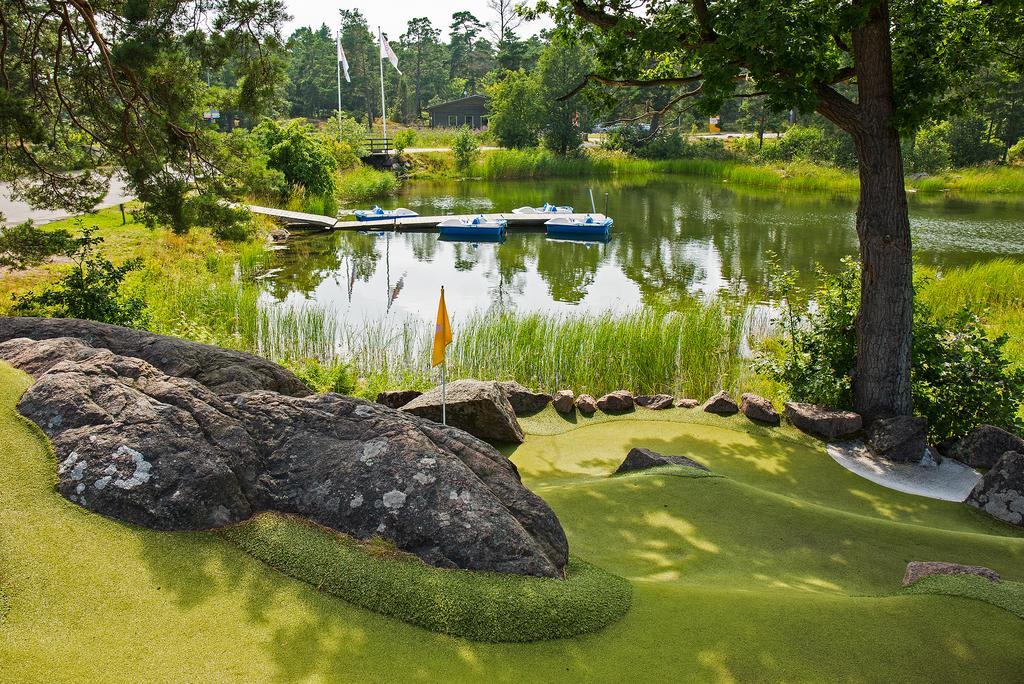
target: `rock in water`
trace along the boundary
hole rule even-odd
[[[422,392],[414,390],[398,390],[394,391],[386,391],[378,393],[376,400],[377,403],[393,409],[398,409],[406,405],[414,399],[422,395]]]
[[[524,416],[536,413],[543,409],[552,399],[551,395],[532,391],[515,381],[504,381],[499,383],[514,411],[517,416]]]
[[[927,419],[923,417],[907,416],[898,416],[890,418],[877,419],[868,426],[866,443],[872,454],[897,462],[920,462],[926,454],[926,437]]]
[[[573,412],[575,404],[575,394],[570,390],[560,390],[555,393],[552,402],[553,406],[557,412],[564,414],[568,414]]]
[[[55,364],[24,395],[18,409],[51,436],[58,458],[59,491],[66,497],[100,514],[161,530],[199,530],[229,525],[266,509],[290,513],[362,539],[378,535],[434,565],[552,577],[561,576],[567,559],[567,541],[557,518],[546,503],[523,486],[513,464],[487,444],[461,430],[363,401],[332,394],[298,398],[262,390],[221,397],[192,379],[170,377],[144,361],[98,349],[86,354],[79,348],[75,358]]]
[[[768,399],[752,393],[744,393],[741,397],[740,409],[746,417],[753,421],[774,426],[778,426],[781,421],[780,417]]]
[[[793,425],[804,432],[823,439],[830,440],[849,436],[859,431],[862,426],[862,419],[860,415],[851,411],[835,410],[829,409],[813,404],[793,402],[786,402],[784,406],[784,415]]]
[[[600,397],[596,402],[597,408],[607,413],[622,413],[634,410],[634,398],[632,393],[626,390],[617,390]]]
[[[633,448],[628,453],[626,457],[615,472],[617,474],[669,465],[681,465],[699,469],[705,471],[710,471],[705,465],[684,456],[666,456],[652,450],[644,448]]]
[[[674,402],[674,397],[664,394],[656,394],[654,395],[640,395],[635,398],[635,403],[639,406],[653,410],[663,410],[671,408]]]
[[[1024,440],[1019,437],[997,427],[989,425],[983,425],[974,429],[965,437],[954,444],[946,453],[949,457],[975,468],[991,468],[1005,452],[1010,451],[1024,453]]]
[[[911,585],[924,577],[935,575],[972,575],[979,576],[994,582],[1002,581],[1000,577],[994,570],[980,566],[972,566],[946,562],[929,562],[911,561],[907,566],[901,585],[905,587]]]
[[[77,338],[90,347],[107,349],[119,355],[143,359],[168,375],[183,378],[192,378],[218,394],[224,395],[253,390],[264,389],[294,396],[307,396],[313,392],[291,372],[265,359],[249,354],[153,333],[85,320],[20,317],[0,317],[0,342],[20,338],[39,340],[58,338]]]
[[[726,391],[721,391],[708,399],[703,406],[703,411],[721,415],[731,415],[737,413],[739,409],[734,399]]]
[[[1010,451],[1005,453],[981,479],[967,498],[966,503],[980,509],[1001,520],[1024,528],[1024,453]]]
[[[597,403],[593,396],[586,394],[582,394],[575,400],[575,405],[578,411],[583,414],[589,416],[595,414],[598,408]]]
[[[467,379],[446,383],[447,423],[489,442],[510,443],[523,443],[524,436],[513,409],[499,383]],[[436,387],[403,406],[401,410],[440,423],[442,419],[441,387]]]

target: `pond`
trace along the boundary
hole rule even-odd
[[[516,207],[549,202],[572,205],[581,212],[590,209],[588,189],[592,187],[598,211],[606,209],[615,220],[612,240],[605,245],[548,240],[543,231],[511,230],[504,244],[443,243],[434,232],[294,233],[286,250],[276,253],[267,297],[292,305],[313,302],[350,321],[377,319],[387,314],[433,319],[439,287],[445,285],[449,310],[463,314],[496,306],[511,306],[523,311],[566,312],[621,310],[730,293],[758,301],[766,285],[768,259],[773,252],[787,268],[798,269],[806,285],[812,283],[816,265],[835,270],[843,257],[856,254],[855,197],[757,190],[682,176],[621,179],[566,179],[535,181],[410,182],[400,196],[381,204],[389,208],[404,206],[426,215],[508,211]],[[910,195],[916,255],[920,262],[942,268],[966,265],[999,256],[1024,254],[1024,202],[967,200],[955,197]]]

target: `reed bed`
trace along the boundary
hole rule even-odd
[[[394,173],[383,171],[378,171],[370,167],[362,166],[341,173],[336,176],[337,196],[344,201],[362,201],[387,197],[395,194],[400,186],[400,181]]]

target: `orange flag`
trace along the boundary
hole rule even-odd
[[[432,356],[432,366],[435,367],[445,361],[446,347],[451,343],[453,338],[451,326],[446,307],[444,295],[444,289],[442,286],[438,309],[433,343]]]

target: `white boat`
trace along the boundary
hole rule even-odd
[[[470,219],[454,217],[443,221],[438,224],[441,236],[445,237],[476,238],[499,238],[504,236],[508,222],[504,219],[486,219],[482,214]]]
[[[372,209],[366,210],[357,210],[353,212],[357,220],[362,221],[369,221],[390,220],[398,218],[419,216],[416,212],[406,208],[399,208],[391,210],[387,210],[375,205]]]
[[[560,216],[549,219],[544,224],[549,234],[557,234],[563,236],[575,235],[598,236],[608,236],[614,219],[600,215],[596,216],[589,214],[584,218],[577,218]]]
[[[541,207],[531,207],[527,206],[516,208],[511,212],[515,214],[568,214],[573,213],[573,207],[569,206],[559,206],[546,203]]]

